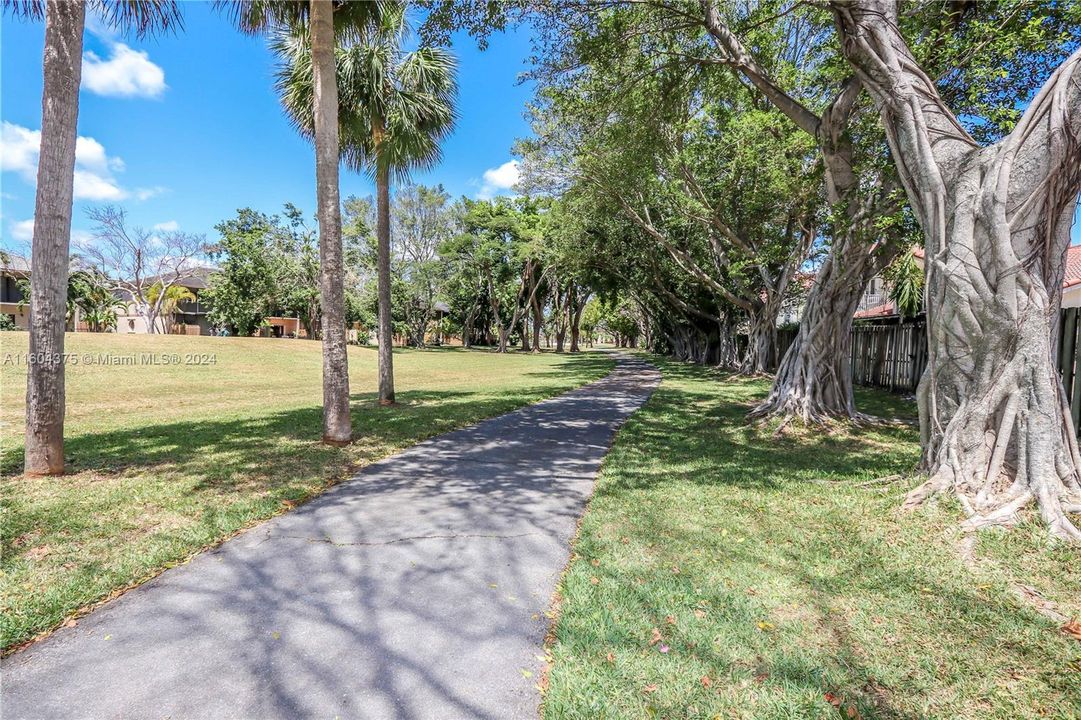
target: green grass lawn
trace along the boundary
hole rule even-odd
[[[346,449],[321,445],[321,345],[310,341],[245,338],[72,334],[66,339],[69,354],[98,356],[211,354],[217,362],[204,365],[69,365],[67,375],[66,451],[69,475],[49,478],[21,478],[25,366],[8,361],[26,351],[27,333],[0,333],[0,434],[3,440],[2,524],[2,644],[7,649],[57,625],[76,610],[140,581],[243,528],[291,507],[346,476],[349,470],[426,438],[564,391],[606,374],[612,361],[600,355],[507,354],[451,349],[395,352],[397,407],[376,407],[376,356],[374,348],[349,348],[355,443]]]
[[[551,637],[552,663],[543,707],[546,718],[997,718],[1081,718],[1081,645],[1017,600],[1008,587],[1017,581],[1035,586],[1068,616],[1081,612],[1081,569],[1075,549],[1048,543],[1037,521],[1011,531],[982,534],[976,547],[977,569],[966,568],[957,551],[959,511],[949,503],[907,514],[897,510],[919,460],[917,431],[902,425],[810,432],[797,427],[774,439],[776,425],[747,427],[743,413],[767,391],[768,381],[727,378],[705,369],[654,359],[666,377],[651,401],[626,423],[606,461],[561,588],[560,615]],[[862,409],[887,417],[906,416],[915,408],[897,397],[866,393],[859,398]],[[904,476],[892,482],[874,482],[894,474]]]

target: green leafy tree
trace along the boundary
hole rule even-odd
[[[100,272],[94,269],[81,269],[70,273],[68,283],[68,317],[74,320],[77,310],[91,332],[104,332],[115,329],[117,324],[117,312],[124,304],[114,293],[110,285]]]
[[[274,290],[275,270],[277,265],[276,250],[273,237],[277,228],[275,219],[246,208],[238,211],[237,216],[215,226],[221,238],[211,249],[210,254],[220,268],[211,276],[209,286],[203,295],[209,307],[208,318],[213,325],[227,327],[236,335],[247,336],[255,334],[268,312]]]

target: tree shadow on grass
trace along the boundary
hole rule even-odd
[[[1017,662],[1049,678],[1046,629],[1021,617],[1008,595],[979,589],[948,550],[921,537],[922,524],[908,525],[891,513],[901,493],[853,486],[872,478],[910,472],[918,459],[918,436],[913,428],[900,426],[851,426],[774,438],[769,427],[746,424],[745,409],[766,391],[766,380],[719,378],[715,371],[662,361],[666,382],[643,409],[628,421],[608,458],[576,546],[578,556],[564,582],[563,615],[556,630],[557,658],[548,700],[553,715],[684,717],[690,704],[711,715],[711,694],[720,692],[755,717],[826,717],[833,714],[825,694],[841,699],[841,717],[851,704],[862,718],[923,718],[929,702],[979,707],[970,694],[992,686]],[[907,401],[884,393],[868,393],[884,414],[904,416]],[[663,656],[649,636],[651,626],[659,628],[672,653]],[[970,666],[982,662],[993,675],[985,684]],[[1045,707],[1067,698],[1071,690],[1058,688]],[[661,689],[648,695],[636,691],[648,682]],[[712,689],[702,689],[698,677],[714,677]]]

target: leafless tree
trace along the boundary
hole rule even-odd
[[[108,205],[88,210],[87,215],[95,224],[92,241],[80,243],[80,252],[83,258],[102,273],[113,291],[135,306],[137,313],[145,319],[149,334],[164,331],[165,327],[160,321],[161,310],[170,288],[195,275],[201,266],[198,261],[206,249],[205,236],[178,231],[155,232],[136,226],[129,226],[125,210],[116,206]],[[159,286],[159,292],[150,292],[155,285]]]

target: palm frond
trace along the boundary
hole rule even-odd
[[[175,32],[183,29],[183,18],[179,3],[174,0],[93,0],[87,3],[87,7],[100,15],[105,25],[124,34],[133,34],[139,38],[162,32]],[[36,20],[44,20],[46,4],[43,0],[3,0],[3,12],[18,18]]]
[[[377,21],[355,40],[345,42],[340,38],[336,52],[341,158],[353,170],[375,174],[383,168],[399,178],[406,178],[410,170],[431,167],[441,159],[440,143],[450,134],[457,120],[457,60],[444,48],[423,47],[408,53],[402,49],[410,31],[405,2],[382,2]],[[288,117],[302,134],[312,138],[314,121],[310,43],[304,32],[281,30],[272,35],[271,48],[279,59],[275,85]],[[384,127],[383,140],[376,146],[377,127]]]

